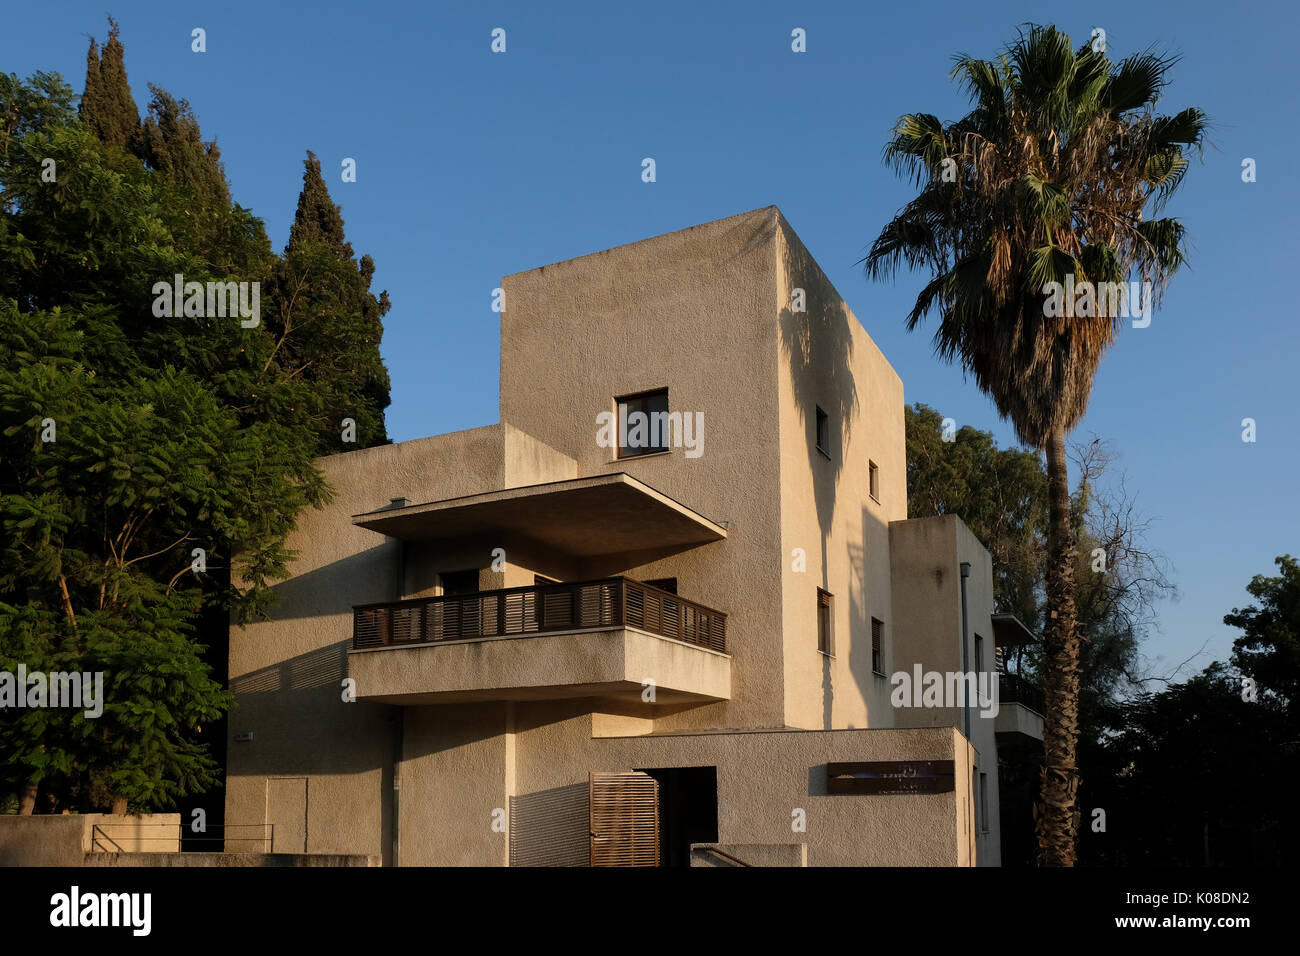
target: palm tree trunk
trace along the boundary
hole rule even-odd
[[[1064,429],[1055,429],[1049,437],[1046,446],[1049,501],[1048,549],[1046,575],[1047,615],[1044,628],[1044,688],[1045,694],[1044,755],[1039,806],[1036,813],[1039,866],[1073,866],[1076,858],[1078,772],[1076,763],[1080,664],[1074,595],[1075,554],[1070,521],[1070,501]]]
[[[20,802],[19,815],[33,815],[38,793],[38,783],[29,782],[24,785],[20,798]]]

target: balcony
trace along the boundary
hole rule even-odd
[[[486,699],[515,700],[600,696],[626,700],[645,700],[643,693],[653,680],[654,703],[706,702],[730,697],[730,659],[726,654],[726,614],[629,578],[614,577],[601,580],[522,587],[355,607],[349,673],[355,680],[358,699],[404,704],[436,703]]]
[[[1044,704],[1042,692],[1016,674],[1000,673],[999,678],[999,708],[995,721],[995,732],[999,734],[1018,733],[1042,741]]]

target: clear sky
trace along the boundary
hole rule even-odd
[[[935,361],[927,329],[908,335],[902,322],[922,280],[904,275],[894,284],[868,284],[855,264],[909,192],[879,160],[890,126],[905,111],[927,111],[954,120],[966,105],[947,77],[954,52],[993,56],[1024,22],[1053,23],[1080,42],[1101,26],[1114,58],[1152,46],[1183,56],[1161,109],[1203,108],[1214,120],[1213,145],[1167,210],[1189,226],[1193,258],[1147,329],[1126,328],[1101,367],[1088,415],[1074,437],[1111,440],[1149,527],[1148,542],[1169,557],[1181,600],[1164,604],[1147,652],[1165,670],[1206,645],[1198,666],[1228,655],[1234,632],[1222,624],[1223,613],[1248,601],[1244,585],[1282,553],[1300,554],[1300,512],[1295,503],[1300,448],[1296,288],[1300,86],[1296,79],[1298,14],[1295,2],[1052,3],[974,2],[521,3],[304,2],[145,3],[109,0],[120,25],[133,92],[143,110],[151,81],[192,102],[206,137],[217,138],[236,200],[262,217],[277,249],[287,241],[307,148],[318,154],[355,249],[376,259],[376,283],[393,297],[382,350],[394,383],[387,430],[395,441],[494,423],[498,420],[499,325],[489,297],[504,275],[776,203],[903,379],[907,397],[1012,443],[1012,431],[958,368]],[[0,71],[58,71],[80,92],[89,35],[106,37],[105,0],[4,1],[0,14]],[[656,159],[657,183],[641,182],[642,158]],[[356,159],[357,182],[339,181],[344,157]],[[506,30],[506,53],[491,53],[491,30]],[[794,28],[806,30],[807,53],[790,50]],[[1242,418],[1257,421],[1257,441],[1242,442]],[[190,50],[195,27],[206,30],[206,53]],[[1257,163],[1257,182],[1242,183],[1244,157]]]

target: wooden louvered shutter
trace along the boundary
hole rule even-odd
[[[621,773],[590,773],[589,778],[590,852],[591,866],[659,866],[659,834],[658,781],[646,774],[638,772]]]

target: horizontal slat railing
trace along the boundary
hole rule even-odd
[[[629,626],[725,653],[726,614],[638,581],[618,577],[591,581],[528,586],[457,595],[355,606],[353,648],[363,649],[479,638],[520,636],[606,627]]]

